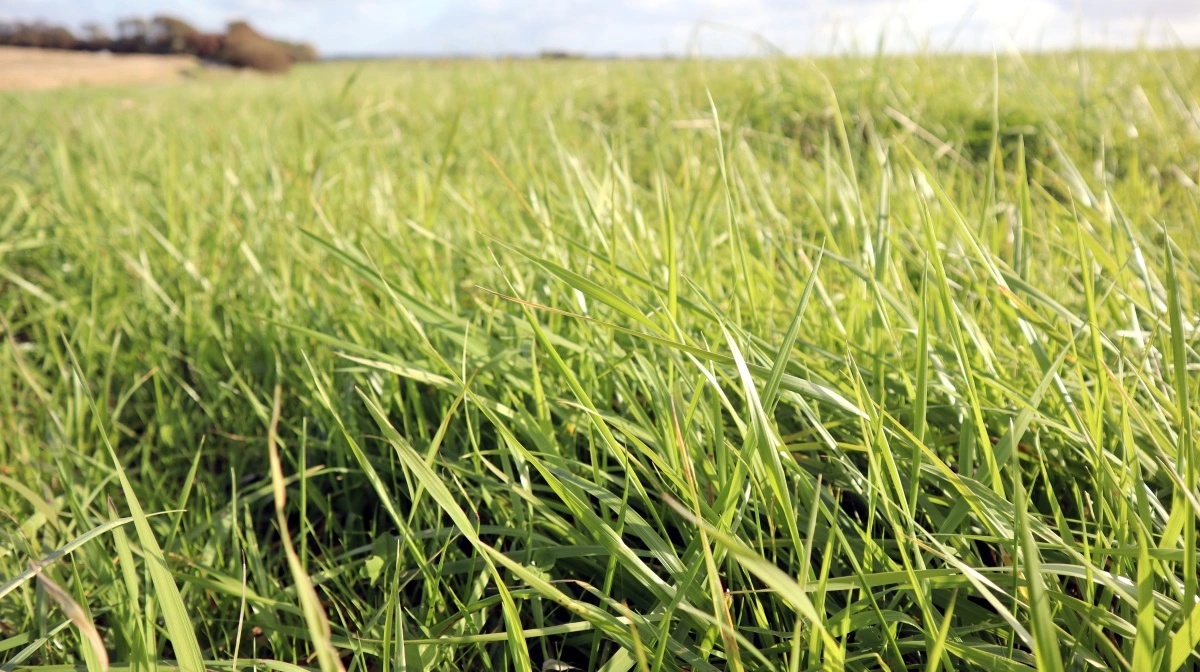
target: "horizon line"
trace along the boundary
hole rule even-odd
[[[490,52],[386,52],[334,53],[320,55],[317,61],[424,60],[560,60],[564,61],[713,60],[818,59],[849,57],[962,56],[1048,55],[1087,52],[1129,53],[1200,50],[1200,44],[1154,44],[1105,46],[1094,44],[1023,49],[1007,48],[1003,49],[969,48],[942,50],[928,49],[789,52],[781,51],[737,54],[727,53],[710,54],[672,51],[656,53],[593,52],[551,48],[534,51]]]

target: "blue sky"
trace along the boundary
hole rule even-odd
[[[1200,0],[555,0],[0,0],[0,19],[42,19],[74,26],[90,20],[111,24],[121,17],[168,13],[184,18],[203,28],[219,30],[227,20],[242,18],[277,36],[314,42],[324,54],[445,53],[531,53],[546,49],[564,49],[595,54],[680,54],[690,49],[712,55],[752,54],[758,49],[750,35],[760,35],[787,52],[800,54],[875,48],[881,34],[890,50],[910,50],[920,45],[985,51],[1068,47],[1081,35],[1087,44],[1099,46],[1133,46],[1140,41],[1200,45]]]

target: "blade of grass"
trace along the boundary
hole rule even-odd
[[[143,511],[132,484],[129,480],[122,464],[108,437],[107,431],[98,424],[97,429],[112,461],[142,547],[151,580],[180,669],[184,672],[204,672],[204,665],[195,631],[183,601],[147,516]],[[68,345],[67,349],[75,377],[85,391],[88,404],[96,418],[102,417],[86,384],[86,380],[73,351]]]
[[[287,499],[286,485],[278,452],[278,430],[282,401],[282,385],[276,384],[274,392],[267,442],[274,496],[274,505],[280,537],[312,644],[315,649],[322,672],[344,672],[345,668],[331,641],[331,631],[328,619],[311,579],[305,571],[293,544],[288,526],[286,509]]]

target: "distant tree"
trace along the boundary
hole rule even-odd
[[[134,17],[119,20],[117,24],[117,33],[118,39],[126,40],[135,39],[144,39],[147,34],[149,26],[148,22],[143,19]]]
[[[50,26],[44,31],[42,39],[42,45],[44,48],[59,49],[74,49],[78,41],[74,35],[66,28],[59,26]]]
[[[553,50],[550,49],[541,51],[539,55],[540,59],[553,60],[570,60],[580,58],[580,56],[571,52],[564,50]]]
[[[82,29],[82,33],[83,39],[81,45],[84,48],[91,50],[99,50],[109,48],[111,41],[111,36],[108,29],[102,24],[93,22],[83,24]]]
[[[225,37],[219,60],[235,67],[247,67],[270,72],[286,72],[293,62],[287,48],[260,34],[246,22],[240,21],[229,24]]]
[[[124,53],[143,53],[151,51],[151,47],[149,39],[149,22],[140,18],[126,18],[117,22],[117,38],[112,43],[112,50]]]
[[[186,53],[190,37],[199,32],[192,26],[184,21],[174,17],[164,15],[160,15],[153,18],[148,27],[147,40],[153,46],[154,50],[163,53]]]
[[[205,60],[215,61],[219,60],[224,44],[224,36],[217,34],[196,32],[189,35],[186,39],[186,52]]]
[[[70,31],[62,27],[50,25],[42,22],[10,24],[6,31],[4,44],[12,46],[58,49],[71,49],[76,47],[77,41]]]
[[[0,30],[0,38],[5,46],[33,46],[30,42],[39,41],[33,38],[33,33],[30,26],[22,22],[5,23]]]
[[[85,40],[92,41],[99,41],[111,39],[108,29],[102,24],[97,22],[89,22],[82,25],[83,36]]]
[[[76,38],[67,28],[43,23],[0,22],[0,45],[42,48],[70,49],[98,51],[104,49],[119,53],[191,54],[201,59],[272,72],[287,71],[293,63],[317,61],[317,51],[311,44],[290,42],[268,38],[243,21],[229,24],[226,35],[201,32],[183,20],[161,14],[149,21],[139,18],[126,18],[117,22],[115,38],[103,26],[94,22],[83,25],[82,39]]]

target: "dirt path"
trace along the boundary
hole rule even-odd
[[[171,81],[198,67],[195,59],[191,56],[129,55],[4,47],[0,47],[0,90],[45,89],[83,85],[100,86]]]

